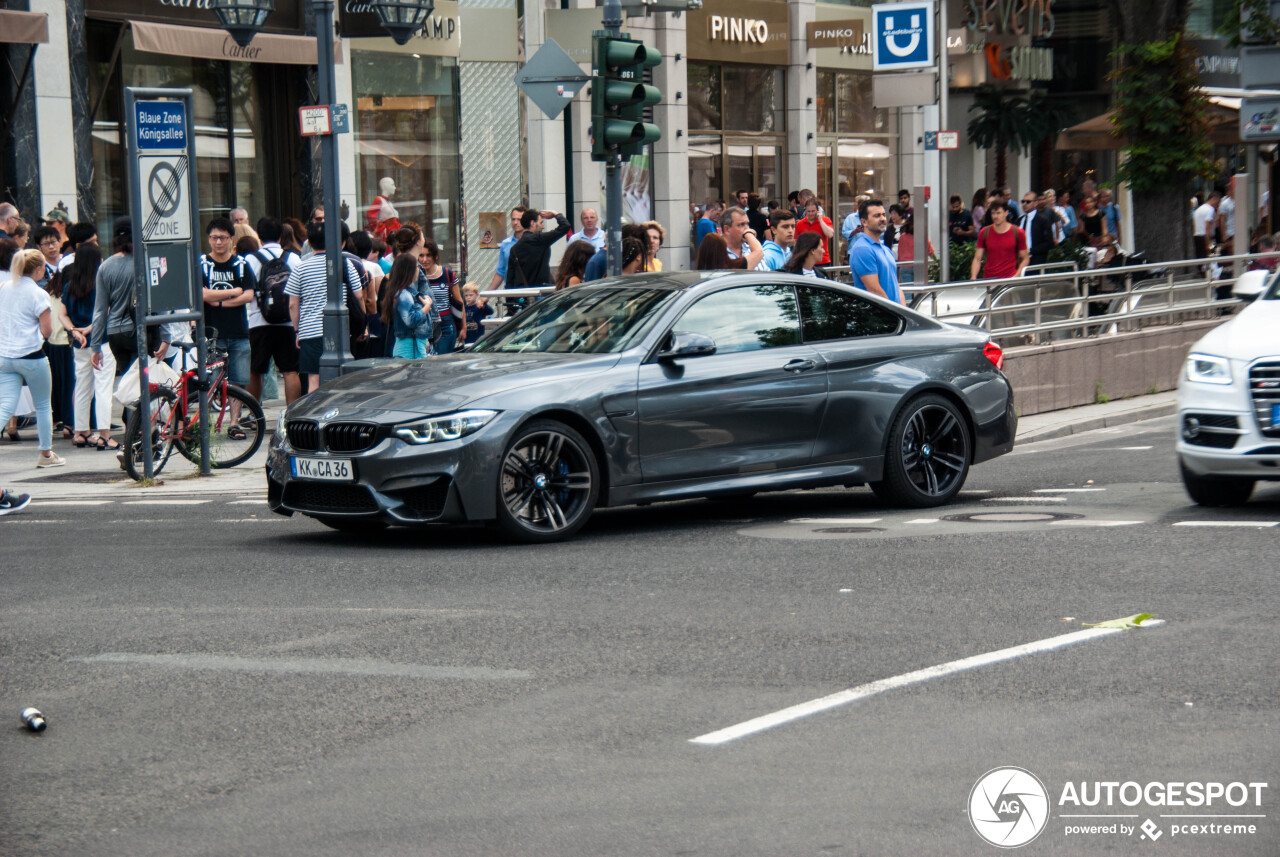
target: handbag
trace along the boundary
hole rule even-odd
[[[140,360],[135,360],[120,377],[114,397],[123,407],[131,407],[140,400]],[[180,380],[180,374],[164,361],[150,361],[148,367],[149,383],[166,387],[172,387]]]

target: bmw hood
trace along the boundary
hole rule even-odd
[[[1246,361],[1250,361],[1258,358],[1280,355],[1280,299],[1255,301],[1229,321],[1213,329],[1196,343],[1191,351]]]
[[[572,385],[576,379],[608,370],[620,360],[619,354],[588,355],[532,353],[510,354],[494,353],[472,354],[463,353],[421,360],[380,361],[378,366],[347,374],[294,403],[288,410],[289,419],[302,418],[367,420],[386,423],[428,415],[445,414],[465,408],[471,402],[516,388],[523,389],[544,385]]]

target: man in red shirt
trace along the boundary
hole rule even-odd
[[[832,222],[828,217],[820,216],[821,201],[816,197],[810,197],[805,204],[805,217],[796,223],[795,238],[807,232],[817,233],[820,237],[823,249],[823,259],[821,264],[826,265],[830,264],[830,241],[835,232]]]
[[[1023,230],[1008,221],[1009,209],[1004,201],[993,201],[988,209],[992,217],[992,225],[982,229],[977,238],[975,253],[971,267],[971,279],[979,279],[979,271],[986,279],[999,279],[1020,276],[1030,260],[1026,236]]]

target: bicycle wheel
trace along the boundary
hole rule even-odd
[[[245,462],[259,449],[265,435],[265,418],[260,404],[254,397],[240,387],[228,384],[224,387],[216,387],[209,392],[208,416],[210,429],[209,453],[211,468],[229,468]],[[192,401],[189,412],[189,426],[183,434],[181,451],[190,460],[198,464],[200,460],[199,423],[197,405]],[[233,420],[233,411],[238,410],[238,421]]]
[[[159,476],[173,451],[173,426],[169,425],[176,402],[176,397],[171,391],[162,388],[152,392],[150,397],[152,462],[152,476]],[[142,409],[136,406],[130,413],[125,432],[123,448],[124,469],[132,479],[140,481],[145,477],[145,452],[142,433]]]

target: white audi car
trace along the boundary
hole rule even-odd
[[[1178,453],[1182,478],[1188,494],[1200,505],[1227,506],[1246,503],[1258,480],[1280,481],[1280,273],[1258,271],[1247,273],[1236,282],[1235,296],[1254,300],[1243,311],[1196,342],[1188,356],[1178,389]]]

